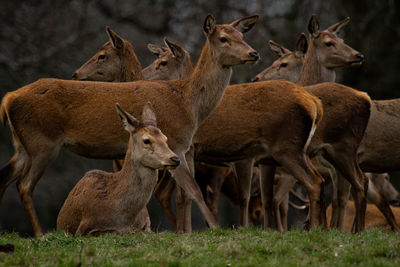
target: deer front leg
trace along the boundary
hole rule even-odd
[[[250,196],[251,185],[251,181],[253,173],[254,158],[250,159],[251,160],[245,159],[247,160],[238,161],[234,163],[234,169],[236,176],[238,186],[239,196],[239,202],[241,213],[241,226],[246,227],[248,226],[248,211]]]
[[[186,158],[184,153],[177,153],[181,160],[181,164],[175,170],[169,170],[178,185],[183,188],[183,190],[189,195],[190,199],[194,199],[199,208],[203,215],[207,223],[210,228],[216,228],[218,225],[216,219],[208,208],[204,200],[203,196],[199,187],[190,172],[189,167],[187,163]]]
[[[159,202],[163,210],[170,222],[174,230],[177,231],[176,221],[176,217],[172,209],[171,201],[172,193],[176,186],[175,180],[172,178],[169,172],[165,172],[164,174],[158,183],[156,187],[154,192],[155,196]]]

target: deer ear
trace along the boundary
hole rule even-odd
[[[291,53],[292,52],[288,49],[275,42],[271,40],[269,41],[269,45],[272,51],[276,53],[279,57],[281,57],[287,54]]]
[[[146,125],[151,125],[157,127],[157,121],[156,116],[153,110],[152,106],[150,102],[147,102],[145,106],[143,107],[142,116],[142,123]]]
[[[182,47],[179,45],[171,41],[166,38],[164,38],[164,41],[167,46],[170,50],[174,57],[179,58],[183,58],[185,54],[185,53]]]
[[[243,33],[244,33],[248,31],[254,26],[257,21],[259,17],[258,13],[253,15],[247,16],[237,20],[231,23],[230,25],[235,28],[239,31]]]
[[[107,25],[106,30],[109,36],[110,40],[110,41],[115,49],[122,49],[124,46],[124,42],[122,38],[112,30],[111,30],[109,26],[108,27]]]
[[[138,128],[140,124],[140,122],[134,117],[121,108],[119,104],[117,102],[116,104],[116,108],[118,115],[119,115],[122,122],[125,130],[129,132],[135,132]]]
[[[314,14],[313,13],[309,22],[308,27],[309,32],[314,38],[318,37],[319,33],[319,29],[320,29],[319,23],[316,15]]]
[[[165,54],[166,52],[167,54],[168,49],[163,47],[159,45],[153,44],[148,44],[147,46],[148,50],[156,56],[159,57]]]
[[[215,30],[216,26],[216,21],[214,17],[210,14],[208,14],[205,20],[203,27],[203,29],[207,36],[209,36],[213,34]]]
[[[327,30],[335,34],[336,35],[338,35],[341,30],[347,25],[350,20],[350,17],[348,17],[343,20],[329,27]]]
[[[302,32],[296,44],[296,54],[299,56],[304,56],[307,51],[308,46],[308,42],[305,34],[303,33]]]

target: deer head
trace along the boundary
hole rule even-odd
[[[271,40],[269,41],[269,45],[272,50],[280,57],[272,63],[272,65],[254,77],[251,81],[253,82],[267,80],[275,80],[282,79],[291,81],[295,82],[299,79],[301,72],[303,66],[304,56],[307,50],[308,43],[306,37],[304,33],[302,33],[297,41],[296,48],[293,52],[277,43]]]
[[[176,168],[180,163],[180,158],[172,151],[171,151],[167,144],[167,138],[157,126],[157,122],[155,114],[152,109],[150,103],[148,103],[143,107],[142,117],[142,121],[140,121],[124,110],[116,103],[116,108],[122,122],[125,130],[129,132],[130,136],[128,147],[127,158],[130,150],[131,152],[131,159],[136,162],[140,162],[140,164],[149,168],[155,169]]]
[[[366,175],[370,180],[373,184],[377,192],[387,201],[392,205],[395,206],[400,206],[400,195],[399,193],[390,182],[390,177],[388,173],[376,174],[378,173],[366,173]]]
[[[350,19],[349,17],[329,27],[321,32],[317,16],[313,13],[308,25],[308,29],[310,34],[309,49],[315,50],[316,56],[321,65],[329,69],[350,65],[360,65],[365,57],[359,52],[344,43],[343,39],[342,39],[337,36],[340,31],[346,26]]]
[[[193,66],[190,57],[189,53],[181,46],[165,38],[164,41],[167,47],[166,48],[158,45],[153,44],[149,44],[148,48],[152,53],[158,57],[153,63],[146,67],[143,71],[143,75],[146,80],[170,80],[179,79],[185,77],[193,71]]]
[[[219,64],[225,67],[228,67],[239,64],[254,64],[260,59],[259,54],[243,40],[243,34],[251,29],[258,19],[259,15],[253,15],[242,18],[235,21],[230,24],[217,25],[214,17],[209,14],[206,18],[203,27],[204,32],[210,45],[211,58],[218,61]]]
[[[76,80],[106,81],[107,82],[122,82],[142,79],[141,68],[140,64],[136,56],[130,43],[122,38],[107,26],[106,31],[110,40],[91,58],[77,70],[73,74],[72,78]]]

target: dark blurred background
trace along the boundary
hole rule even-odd
[[[162,44],[162,38],[166,37],[182,45],[191,53],[193,62],[195,63],[205,40],[202,30],[204,18],[210,12],[216,17],[218,23],[229,23],[238,18],[255,13],[260,14],[260,20],[252,30],[246,34],[246,40],[261,54],[262,60],[257,66],[235,66],[231,83],[239,83],[248,81],[277,58],[266,45],[271,39],[293,50],[299,33],[307,31],[307,24],[312,13],[318,14],[321,28],[325,28],[348,16],[352,19],[341,35],[348,44],[365,55],[365,62],[361,67],[338,69],[337,81],[366,92],[374,99],[387,99],[400,97],[400,80],[398,76],[400,68],[400,2],[393,0],[359,0],[355,1],[341,0],[324,1],[310,0],[230,0],[226,1],[138,0],[134,1],[110,0],[86,0],[82,1],[58,0],[33,1],[3,0],[0,5],[0,96],[44,77],[54,77],[64,79],[70,79],[73,72],[95,53],[108,39],[105,30],[106,25],[131,42],[143,68],[155,59],[147,49],[147,43]],[[62,151],[58,158],[47,170],[34,191],[34,200],[42,226],[46,230],[54,229],[58,212],[69,191],[87,170],[96,168],[100,169],[111,170],[111,162],[86,159]],[[31,228],[13,183],[6,192],[0,206],[0,231],[17,231],[23,234],[31,234]],[[0,166],[4,166],[13,154],[10,132],[7,125],[0,130]],[[153,230],[171,229],[156,200],[152,199],[149,208]],[[222,198],[220,205],[220,222],[224,227],[238,222],[238,210]],[[194,229],[204,229],[203,220],[194,206],[195,212],[193,219]],[[399,181],[400,175],[392,172],[392,181]]]

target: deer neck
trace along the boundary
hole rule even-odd
[[[125,42],[125,47],[123,50],[122,55],[120,55],[120,59],[121,63],[120,76],[119,81],[122,82],[127,82],[132,81],[143,80],[142,69],[141,65],[132,47],[126,43]]]
[[[310,45],[306,53],[301,74],[297,84],[304,86],[311,85],[324,82],[334,82],[336,77],[334,69],[326,68],[321,64],[317,54],[315,46],[310,41]]]
[[[132,138],[130,138],[123,166],[121,170],[117,174],[117,178],[119,182],[120,194],[127,191],[147,192],[146,191],[152,192],[154,186],[155,186],[157,178],[157,170],[142,165],[135,153],[133,142]]]
[[[187,79],[188,83],[187,97],[194,118],[200,123],[213,111],[221,99],[226,88],[229,84],[232,72],[232,68],[223,66],[219,63],[217,58],[213,57],[208,40],[203,48],[197,64],[191,74]]]

